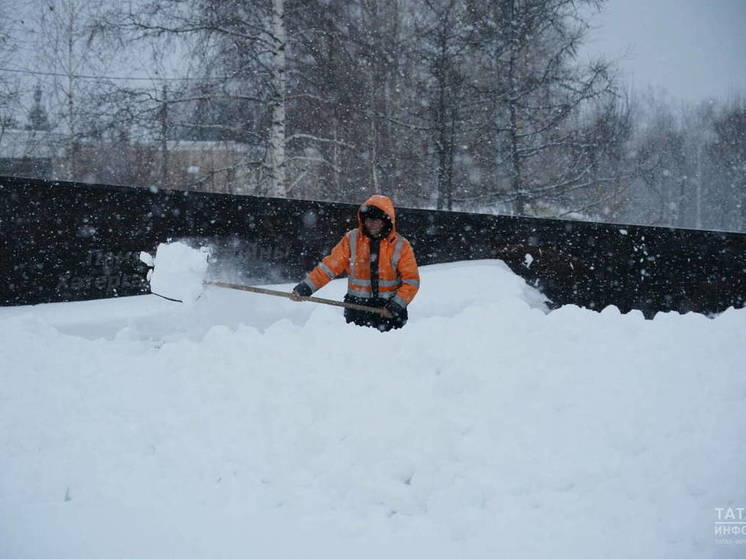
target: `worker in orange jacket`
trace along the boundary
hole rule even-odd
[[[348,290],[344,301],[384,309],[383,314],[345,308],[345,318],[348,323],[373,327],[386,331],[404,326],[408,318],[407,307],[418,292],[420,280],[414,252],[410,243],[396,231],[395,206],[387,196],[373,195],[357,211],[358,227],[346,233],[332,250],[294,289],[291,296],[294,301],[310,295],[344,272],[348,273]]]

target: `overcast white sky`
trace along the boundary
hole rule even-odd
[[[588,52],[617,59],[626,80],[638,90],[645,90],[650,86],[667,90],[671,97],[696,102],[710,97],[727,98],[739,93],[746,97],[746,0],[608,0],[604,11],[592,20],[595,28],[589,37]]]
[[[695,102],[712,97],[723,99],[739,94],[746,97],[746,0],[608,0],[602,12],[592,18],[594,29],[589,36],[583,55],[603,55],[617,61],[626,81],[638,91],[644,91],[649,87],[666,90],[671,98]],[[13,14],[18,18],[28,19],[38,6],[35,1],[17,5]],[[130,72],[121,68],[111,68],[108,73],[150,75],[153,70],[146,61]],[[29,53],[29,59],[18,66],[27,67],[36,66]],[[30,41],[35,37],[27,30],[22,36]]]

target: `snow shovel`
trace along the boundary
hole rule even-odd
[[[386,313],[385,309],[352,303],[345,302],[310,296],[301,296],[300,300],[305,301],[347,308],[381,315],[385,317]],[[255,293],[282,297],[290,299],[292,294],[286,292],[264,288],[222,282],[214,281],[205,281],[202,285],[210,285],[218,287],[246,291]]]
[[[168,252],[166,272],[166,277],[173,281],[174,276],[178,277],[185,272],[180,267],[170,268],[176,262],[182,262],[186,256],[193,266],[195,260],[188,255],[196,253],[198,265],[196,269],[198,273],[204,273],[207,260],[205,259],[207,254],[201,249],[197,251],[184,246],[179,243],[175,243],[171,245],[159,245],[159,252],[163,246],[174,248],[174,252]],[[206,281],[200,278],[194,286],[199,290],[200,286],[209,285],[223,288],[239,290],[268,295],[278,296],[291,299],[291,293],[270,289],[216,281]],[[389,318],[389,312],[382,308],[332,300],[309,296],[301,296],[300,300],[352,309],[377,314]],[[153,271],[155,267],[155,259],[148,252],[141,252],[140,260]],[[171,301],[184,303],[183,300],[161,293],[152,290],[153,279],[149,273],[148,278],[151,282],[151,290],[152,294]],[[192,268],[188,277],[194,277]]]

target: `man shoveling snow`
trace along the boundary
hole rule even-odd
[[[348,231],[327,256],[294,288],[292,299],[297,300],[310,295],[344,272],[348,272],[348,290],[344,302],[384,309],[382,313],[378,314],[349,308],[345,310],[345,320],[361,326],[374,327],[382,331],[403,327],[408,318],[407,307],[415,297],[419,288],[420,278],[412,245],[396,231],[394,205],[388,197],[374,194],[357,210],[358,228]]]
[[[206,246],[196,250],[180,242],[159,245],[154,263],[150,255],[143,253],[140,258],[153,269],[149,275],[152,293],[174,301],[192,303],[199,297],[204,286],[214,286],[288,298],[297,301],[306,301],[344,307],[346,321],[362,326],[374,327],[383,332],[403,327],[408,318],[407,307],[418,292],[420,279],[413,249],[410,243],[396,231],[394,206],[390,199],[381,195],[374,195],[359,208],[357,214],[359,227],[348,232],[325,258],[290,292],[217,281],[205,281],[210,253]],[[343,272],[348,272],[348,291],[343,302],[309,296]]]

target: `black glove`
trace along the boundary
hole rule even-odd
[[[302,297],[307,297],[312,295],[312,291],[310,287],[305,282],[301,282],[292,289]]]
[[[399,319],[403,316],[405,312],[405,308],[400,305],[392,300],[389,300],[384,307],[392,314],[395,319]]]

